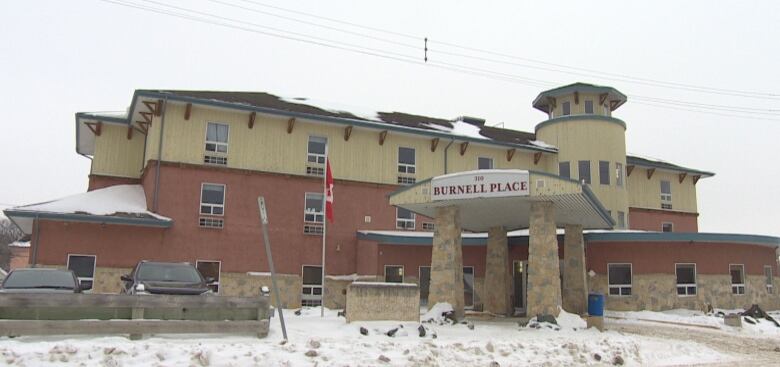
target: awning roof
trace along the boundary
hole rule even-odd
[[[10,219],[26,234],[31,234],[33,222],[36,218],[67,221],[101,223],[158,227],[170,227],[173,222],[170,218],[159,215],[147,210],[145,194],[142,185],[117,185],[47,202],[16,207],[4,210],[4,214]]]
[[[602,205],[588,187],[574,180],[566,179],[546,173],[520,170],[477,170],[436,177],[399,190],[391,194],[389,200],[391,205],[397,206],[428,217],[435,217],[436,207],[458,206],[460,210],[462,228],[471,231],[486,231],[491,227],[502,226],[509,230],[529,227],[531,203],[535,201],[548,201],[554,203],[555,220],[557,224],[578,224],[591,229],[602,229],[611,228],[615,224]],[[479,176],[487,178],[492,175],[502,176],[527,175],[528,191],[525,195],[495,197],[491,194],[475,194],[459,199],[434,199],[434,189],[442,179],[456,180],[451,182],[463,182],[467,186]]]

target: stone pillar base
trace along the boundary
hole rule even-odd
[[[446,302],[452,304],[456,319],[462,319],[464,315],[464,300],[463,269],[461,239],[461,225],[459,208],[452,206],[436,208],[431,267],[431,275],[428,302],[430,308],[437,303]]]
[[[531,206],[529,236],[528,276],[527,291],[527,315],[531,317],[539,315],[549,315],[558,316],[561,305],[561,287],[560,280],[558,248],[556,229],[556,224],[554,218],[554,207],[552,202],[533,202]]]
[[[486,260],[484,294],[483,300],[484,306],[484,310],[491,313],[501,315],[511,315],[510,292],[510,281],[507,233],[505,229],[501,226],[490,228],[488,235]]]
[[[568,312],[582,315],[587,312],[587,293],[584,243],[581,225],[565,225],[564,250],[564,257],[563,280],[562,295],[563,309]]]

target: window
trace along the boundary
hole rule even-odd
[[[599,172],[600,184],[605,185],[609,185],[610,183],[610,167],[609,169],[610,163],[607,161],[599,161]]]
[[[493,169],[493,158],[479,157],[478,160],[478,169],[482,170],[485,169]]]
[[[326,158],[325,156],[326,152],[327,138],[314,136],[310,136],[308,142],[307,159],[307,163],[312,164],[320,165],[324,165]]]
[[[585,100],[584,103],[585,113],[588,114],[593,114],[594,112],[593,105],[593,101],[591,100]]]
[[[744,295],[745,293],[744,269],[744,265],[740,264],[733,264],[729,266],[730,268],[731,282],[732,294],[739,295]]]
[[[617,214],[618,218],[617,219],[618,224],[617,222],[619,228],[626,228],[627,226],[626,227],[625,213],[621,211],[618,211]]]
[[[323,223],[323,195],[319,193],[305,193],[305,202],[304,221],[308,223]]]
[[[615,163],[616,177],[616,184],[618,187],[622,187],[624,183],[624,177],[623,164],[618,162]]]
[[[570,108],[570,102],[563,102],[562,105],[562,115],[567,116],[565,115],[570,115],[571,111]]]
[[[396,227],[399,229],[405,229],[414,230],[415,226],[415,214],[408,210],[403,208],[398,207],[396,215]]]
[[[579,173],[579,177],[581,182],[587,184],[591,184],[590,161],[579,161],[578,164]]]
[[[434,231],[435,229],[435,223],[431,222],[423,222],[422,225],[422,229],[426,231]]]
[[[321,306],[322,302],[322,266],[302,266],[302,290],[301,305],[305,307]]]
[[[661,200],[661,209],[672,209],[672,198],[670,181],[662,180],[660,182],[661,196],[660,194]]]
[[[77,277],[82,290],[92,290],[93,288],[96,260],[96,256],[92,255],[73,255],[69,254],[67,261],[67,269],[73,271]]]
[[[766,284],[766,287],[767,293],[772,294],[773,292],[773,278],[772,267],[769,265],[765,265],[764,268],[764,272]]]
[[[632,281],[632,264],[608,264],[608,274],[609,296],[627,296],[631,295]]]
[[[571,177],[570,172],[570,162],[559,162],[559,176],[567,179]]]
[[[668,222],[664,222],[663,224],[662,222],[662,232],[673,232],[673,223]]]
[[[385,282],[392,283],[403,283],[404,267],[400,265],[385,265],[384,268]]]
[[[200,227],[209,228],[215,228],[219,229],[224,227],[224,221],[225,220],[217,218],[201,217],[199,219],[199,225]]]
[[[206,278],[210,277],[215,280],[207,285],[214,293],[219,293],[219,284],[221,265],[221,261],[205,261],[197,260],[196,263],[196,267],[203,277]]]
[[[216,215],[220,216],[224,215],[225,197],[225,185],[221,184],[209,184],[203,183],[201,189],[201,193],[200,214],[209,215]]]
[[[676,264],[675,266],[677,289],[678,296],[693,296],[697,294],[696,271],[696,265],[692,263],[686,264]]]
[[[416,173],[415,160],[415,149],[411,148],[399,147],[398,152],[398,172],[402,174],[414,175]]]
[[[228,152],[228,145],[229,125],[221,123],[208,122],[207,125],[205,149],[208,152],[227,154]]]

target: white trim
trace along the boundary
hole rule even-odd
[[[416,148],[400,146],[398,146],[397,153],[397,162],[396,173],[401,175],[408,176],[416,176]],[[403,149],[412,149],[414,156],[414,164],[402,163],[400,160],[400,150]],[[404,167],[404,171],[399,170],[400,167]],[[411,169],[415,172],[409,172],[409,168],[413,168]]]
[[[607,271],[608,283],[607,281],[608,288],[608,293],[607,291],[609,297],[628,297],[633,295],[633,267],[632,263],[607,263]],[[630,277],[631,283],[625,284],[618,284],[612,285],[609,280],[610,268],[611,265],[629,265]],[[619,294],[613,296],[609,291],[613,288],[617,288]],[[630,294],[623,294],[623,288],[629,288]]]
[[[326,159],[326,154],[313,153],[309,152],[309,144],[312,138],[318,138],[326,140],[324,142],[326,149],[327,154],[328,137],[326,137],[315,135],[308,135],[307,144],[307,156],[306,161],[307,165],[319,167],[324,167]],[[315,157],[315,162],[308,161],[310,156]],[[323,162],[319,163],[320,157]]]
[[[196,263],[195,265],[196,269],[200,272],[198,268],[198,264],[202,262],[205,263],[213,263],[215,262],[219,264],[218,267],[218,272],[216,281],[212,283],[206,285],[216,285],[218,291],[214,293],[219,295],[220,291],[221,267],[222,260],[202,260],[196,259]],[[203,275],[202,272],[201,275]]]
[[[694,297],[698,295],[698,282],[697,263],[675,263],[675,280],[676,288],[682,287],[686,288],[685,294],[681,294],[677,293],[677,297]],[[694,283],[677,283],[677,265],[693,265],[694,275]],[[694,286],[695,290],[694,294],[688,294],[686,289]],[[677,292],[677,290],[674,291]]]
[[[744,264],[729,264],[729,271],[728,273],[731,278],[731,266],[737,266],[741,267],[742,283],[733,283],[733,279],[731,279],[730,279],[732,295],[743,296],[746,294],[746,275],[745,268]],[[739,293],[740,286],[742,290],[742,293]],[[735,289],[737,291],[735,294]]]
[[[226,184],[213,183],[205,182],[201,182],[201,189],[199,195],[199,204],[198,211],[200,217],[204,215],[209,216],[216,216],[223,217],[225,212],[226,206]],[[222,205],[217,204],[203,203],[203,191],[205,185],[222,186],[223,190]],[[222,214],[213,214],[213,207],[222,207]],[[202,213],[201,210],[204,205],[211,207],[210,213]]]
[[[495,161],[492,157],[478,156],[477,159],[477,168],[478,170],[483,169],[494,169],[495,167]],[[479,168],[480,160],[483,159],[489,160],[490,164],[490,167],[488,168]]]
[[[324,224],[324,218],[325,214],[322,208],[325,203],[325,195],[321,192],[304,192],[304,223]],[[322,203],[317,209],[320,211],[314,211],[308,212],[306,206],[307,196],[309,195],[316,196],[320,196]],[[307,215],[314,215],[314,220],[310,221],[306,220]],[[320,221],[316,220],[320,217]]]
[[[383,278],[384,282],[387,282],[387,268],[390,267],[400,267],[401,269],[401,282],[399,283],[404,283],[405,277],[405,269],[404,265],[396,264],[385,264],[383,270]]]
[[[81,281],[84,280],[91,281],[93,286],[89,289],[83,291],[92,291],[94,288],[94,282],[96,270],[96,255],[82,254],[76,254],[68,253],[67,256],[66,269],[70,270],[69,266],[70,264],[70,260],[71,256],[91,257],[94,259],[93,264],[92,277],[79,277],[76,275],[79,282],[79,286],[81,287]]]
[[[322,277],[320,285],[312,284],[304,284],[304,267],[320,268],[320,275],[323,268],[321,264],[314,265],[306,264],[301,264],[301,287],[300,291],[301,299],[301,306],[313,307],[309,305],[304,305],[304,301],[319,301],[321,306],[324,302],[324,285],[325,279]],[[311,289],[311,294],[304,294],[304,289],[309,288]],[[318,295],[314,294],[316,289],[320,289],[320,294]]]
[[[203,147],[205,152],[209,153],[213,153],[226,156],[228,155],[229,149],[230,124],[223,122],[207,121],[206,124],[204,143]],[[208,140],[208,128],[209,124],[223,125],[227,127],[228,131],[226,142],[212,141]],[[215,149],[217,146],[224,145],[225,147],[225,152],[214,151],[206,150],[206,144],[210,144],[215,144]]]

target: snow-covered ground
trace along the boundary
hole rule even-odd
[[[659,366],[733,361],[734,357],[695,342],[625,334],[613,331],[600,332],[594,329],[576,328],[583,322],[573,315],[563,315],[561,329],[522,327],[511,321],[475,321],[471,324],[443,325],[425,322],[426,336],[419,337],[418,323],[402,322],[357,322],[348,324],[332,310],[326,310],[326,318],[320,318],[319,308],[309,308],[296,315],[289,309],[285,313],[289,342],[283,345],[278,318],[273,318],[269,335],[263,339],[247,336],[223,335],[170,335],[150,337],[135,342],[123,337],[66,337],[62,336],[5,338],[0,339],[0,365],[23,366],[85,365],[118,366],[350,366],[496,366],[541,366],[578,365],[612,365],[618,356],[627,365]],[[360,327],[368,329],[368,336],[361,335]],[[398,327],[393,337],[387,336],[387,332]]]
[[[625,312],[611,311],[606,311],[605,316],[616,318],[612,322],[616,323],[627,322],[645,322],[649,321],[660,322],[682,326],[705,327],[748,336],[761,336],[777,338],[780,342],[780,328],[773,323],[765,319],[749,319],[756,324],[751,324],[743,318],[742,327],[736,328],[725,325],[723,317],[719,317],[715,315],[705,315],[704,312],[684,309],[676,309],[662,312],[644,311]],[[733,310],[729,310],[715,309],[715,314],[721,313],[725,314],[738,313],[744,311],[743,309]],[[767,313],[780,323],[780,311],[772,311]]]

